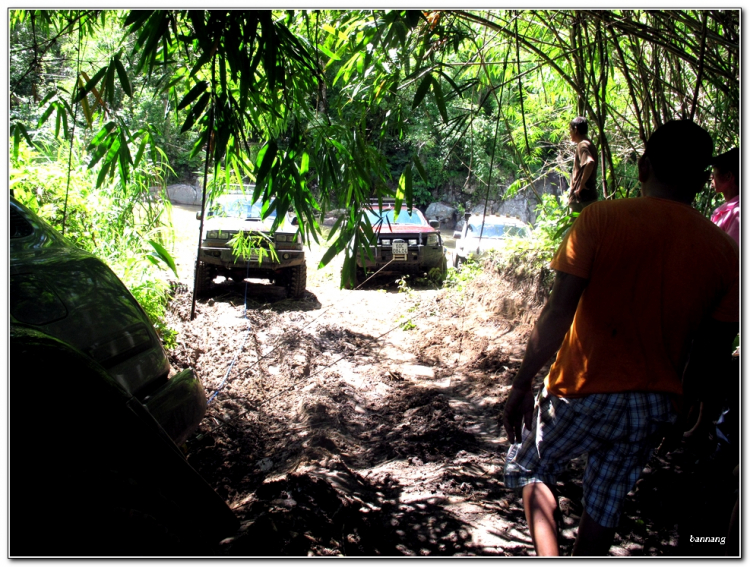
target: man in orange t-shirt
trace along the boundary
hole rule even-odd
[[[582,212],[550,264],[557,272],[551,295],[530,337],[528,347],[505,406],[503,421],[511,446],[506,460],[505,483],[508,488],[522,488],[524,508],[537,555],[557,555],[556,499],[551,488],[567,461],[585,453],[588,457],[583,481],[584,509],[573,555],[605,555],[611,544],[626,494],[632,489],[666,427],[675,421],[674,395],[703,395],[712,388],[698,388],[696,377],[710,375],[710,361],[730,346],[739,325],[739,257],[736,243],[689,205],[706,182],[714,144],[707,132],[690,121],[670,121],[653,133],[638,164],[642,198],[593,203]],[[532,390],[533,377],[559,348],[559,352],[535,405]]]

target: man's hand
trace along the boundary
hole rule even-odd
[[[506,430],[509,443],[513,444],[521,441],[522,422],[530,431],[532,422],[532,417],[534,406],[534,397],[531,389],[525,390],[513,386],[506,403],[502,418],[504,427]]]

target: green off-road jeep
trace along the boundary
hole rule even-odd
[[[276,211],[272,210],[262,219],[263,205],[262,201],[252,202],[252,186],[246,193],[236,192],[219,196],[209,204],[202,233],[196,280],[196,296],[206,295],[217,275],[240,282],[247,278],[263,278],[287,288],[289,297],[298,298],[304,294],[306,286],[306,263],[301,236],[296,226],[296,218],[286,218],[272,234],[271,230],[276,218]],[[253,240],[247,256],[242,254],[235,256],[231,242],[241,232]],[[271,201],[268,208],[273,209]]]

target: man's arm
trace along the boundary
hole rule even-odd
[[[532,380],[539,371],[559,348],[572,323],[580,298],[588,283],[587,279],[563,272],[557,272],[550,297],[545,305],[535,326],[531,333],[523,360],[514,380],[503,414],[503,422],[510,444],[520,440],[522,420],[530,430],[531,423],[531,413],[533,409]]]
[[[582,170],[581,181],[579,186],[575,193],[578,195],[581,189],[585,186],[588,179],[590,178],[595,167],[595,162],[592,160],[587,163]]]

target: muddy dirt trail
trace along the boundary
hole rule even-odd
[[[284,290],[259,281],[217,283],[209,298],[197,302],[195,321],[190,321],[193,264],[198,230],[194,207],[174,206],[173,213],[178,236],[175,253],[182,282],[171,305],[169,324],[179,332],[178,345],[169,355],[175,368],[191,366],[198,371],[211,402],[199,432],[187,444],[188,460],[225,499],[243,523],[240,531],[222,544],[221,554],[232,556],[369,556],[534,555],[519,497],[501,484],[507,439],[496,423],[540,304],[535,282],[512,288],[494,273],[483,274],[460,289],[400,288],[395,281],[377,280],[358,290],[339,290],[340,259],[316,271],[323,248],[308,250],[308,285],[303,299],[287,300]],[[693,489],[679,459],[690,460],[690,454],[678,452],[660,460],[629,498],[627,511],[611,553],[617,555],[702,555],[687,542],[686,522],[697,521],[684,506],[665,510],[664,502],[680,501],[680,490]],[[583,462],[575,462],[561,480],[562,551],[570,553],[580,515],[580,479]]]

